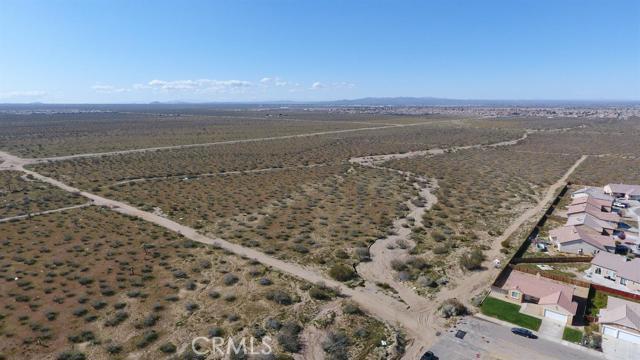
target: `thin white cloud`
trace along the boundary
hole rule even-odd
[[[260,83],[264,86],[273,86],[280,87],[290,86],[295,85],[285,80],[278,77],[265,77],[260,80]]]
[[[312,84],[310,89],[315,90],[317,90],[325,88],[326,86],[322,83],[318,81],[317,81]]]
[[[186,80],[179,80],[169,81],[154,79],[147,84],[150,88],[167,91],[185,91],[187,90],[199,92],[204,91],[223,92],[249,88],[252,86],[252,82],[241,80],[216,80],[208,79]]]
[[[103,85],[97,84],[99,85],[93,85],[92,88],[95,91],[99,93],[120,93],[127,92],[131,91],[131,89],[125,88],[121,88],[110,85]]]
[[[25,91],[16,91],[0,92],[0,98],[5,99],[34,99],[41,98],[47,95],[46,91],[32,90]]]

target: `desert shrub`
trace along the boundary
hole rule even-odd
[[[407,265],[402,261],[398,259],[393,259],[390,264],[393,270],[398,271],[403,271],[407,269]]]
[[[326,286],[322,283],[319,283],[312,286],[309,290],[309,294],[313,299],[322,300],[329,300],[336,296],[337,294],[335,290]]]
[[[447,318],[455,316],[461,316],[466,314],[467,310],[465,306],[456,299],[446,299],[441,305],[439,310],[442,317]]]
[[[329,273],[330,276],[335,279],[342,282],[351,280],[355,278],[357,274],[351,266],[343,264],[337,264],[330,268]]]
[[[425,259],[421,257],[412,256],[407,259],[406,264],[416,269],[420,270],[424,270],[428,268],[429,264],[426,259]]]
[[[283,305],[288,305],[292,304],[293,301],[291,297],[288,293],[283,290],[279,289],[273,289],[269,291],[268,291],[266,295],[266,298],[278,304]]]
[[[263,286],[268,286],[272,284],[272,281],[269,279],[265,277],[264,277],[259,280],[259,284]]]
[[[153,342],[158,339],[159,336],[157,332],[153,330],[149,330],[144,333],[141,338],[136,344],[137,349],[138,348],[143,348],[147,346]]]
[[[124,311],[117,311],[112,318],[109,319],[105,321],[105,326],[109,327],[113,327],[119,325],[129,317],[128,313]]]
[[[56,358],[58,360],[85,360],[87,356],[83,353],[78,351],[72,350],[74,351],[66,351],[59,354]]]
[[[362,313],[361,309],[358,306],[358,305],[351,301],[348,301],[343,304],[342,309],[344,313],[352,315],[361,315]]]
[[[275,330],[279,330],[282,326],[281,322],[278,320],[273,318],[269,318],[265,320],[265,328]]]
[[[122,346],[118,344],[111,343],[107,345],[106,348],[107,353],[114,355],[114,354],[118,354],[122,352],[123,348]]]
[[[212,290],[210,292],[209,290],[208,296],[213,299],[217,299],[220,298],[221,294],[218,291]]]
[[[211,338],[216,337],[220,337],[224,336],[224,330],[220,327],[213,327],[208,330],[208,336]]]
[[[155,325],[158,321],[160,318],[160,316],[154,313],[152,313],[145,317],[142,322],[142,326],[147,327],[151,327]]]
[[[417,280],[417,284],[422,287],[436,287],[437,285],[436,281],[432,278],[429,276],[425,276],[427,275],[423,276],[420,276]]]
[[[299,340],[299,334],[303,328],[300,325],[294,322],[288,322],[283,325],[279,332],[277,336],[277,340],[279,344],[285,351],[293,353],[297,353],[301,348],[301,344]]]
[[[175,353],[177,349],[175,345],[173,343],[169,342],[164,344],[159,347],[159,350],[164,353]]]
[[[450,245],[448,244],[439,244],[432,249],[432,252],[437,255],[442,255],[447,254],[450,250]]]
[[[230,273],[223,275],[223,283],[228,286],[230,286],[238,282],[239,278],[235,275]]]
[[[199,309],[200,308],[199,304],[198,304],[194,302],[187,302],[185,305],[185,309],[190,312],[193,312]]]
[[[107,306],[107,303],[101,300],[98,300],[92,303],[92,307],[96,310],[98,310],[102,309]]]
[[[88,312],[88,310],[86,308],[82,307],[78,308],[77,308],[72,312],[74,316],[79,317],[81,317],[87,314]]]
[[[361,248],[356,248],[355,253],[359,260],[359,261],[363,262],[367,262],[371,260],[370,256],[370,252],[368,248],[364,247],[359,247]]]
[[[483,261],[484,261],[485,257],[480,249],[473,249],[473,250],[462,255],[461,256],[459,261],[462,268],[468,270],[475,270],[480,269]]]
[[[327,339],[322,343],[322,347],[324,351],[328,354],[330,354],[332,359],[341,360],[348,360],[348,354],[349,338],[344,332],[340,331],[338,332],[331,332],[327,335]]]
[[[50,321],[52,321],[56,319],[58,315],[58,312],[54,311],[47,311],[45,314],[46,319]]]
[[[81,333],[74,335],[70,335],[68,338],[69,341],[73,343],[81,343],[90,341],[94,341],[96,338],[94,333],[90,331],[82,331]]]

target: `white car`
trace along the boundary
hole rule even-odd
[[[629,207],[628,206],[628,204],[617,201],[614,201],[613,204],[614,207],[625,208]]]

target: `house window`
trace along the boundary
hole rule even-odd
[[[520,293],[517,291],[511,291],[510,296],[515,299],[518,299],[520,297]]]
[[[620,284],[622,285],[626,285],[627,283],[627,279],[623,278],[620,278]]]
[[[596,274],[600,274],[602,273],[602,269],[598,267],[596,267],[595,272]]]

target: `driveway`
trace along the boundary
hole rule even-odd
[[[552,320],[548,318],[542,318],[542,322],[538,332],[540,336],[549,338],[554,339],[562,339],[565,325],[557,321]]]
[[[565,345],[559,342],[548,340],[543,337],[536,339],[529,339],[511,333],[510,328],[470,316],[461,319],[455,329],[443,333],[431,349],[435,355],[444,360],[497,359],[504,360],[508,359],[539,360],[559,359],[566,360],[589,360],[604,359],[603,355],[597,352]],[[463,339],[458,339],[454,335],[457,328],[468,332]],[[625,359],[634,359],[630,357]]]
[[[627,359],[637,359],[640,352],[640,344],[635,344],[617,339],[607,336],[603,336],[602,345],[602,349],[606,359],[612,360]]]

